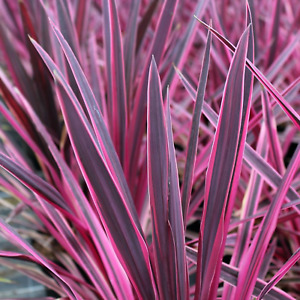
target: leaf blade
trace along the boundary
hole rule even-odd
[[[225,243],[223,236],[227,232],[225,207],[228,206],[229,215],[231,213],[232,201],[235,195],[241,166],[241,161],[245,140],[241,141],[242,125],[243,103],[245,65],[248,46],[249,27],[242,36],[238,44],[237,49],[231,63],[224,90],[220,113],[206,178],[204,205],[204,210],[201,225],[201,232],[202,238],[201,265],[197,266],[205,276],[201,276],[197,282],[195,297],[200,297],[200,299],[213,299],[217,296],[218,279],[218,275],[220,271],[220,259],[223,255]],[[224,145],[228,146],[224,150]],[[199,270],[197,274],[201,274]]]
[[[183,219],[179,185],[178,171],[172,130],[169,94],[167,89],[167,106],[166,115],[167,133],[168,145],[169,167],[169,175],[168,173],[169,187],[168,193],[169,195],[168,203],[169,215],[169,221],[173,236],[176,254],[176,259],[175,265],[178,284],[177,285],[177,299],[187,299],[188,295],[188,288],[189,282],[185,249],[185,243],[184,224]]]
[[[122,165],[124,164],[125,139],[127,130],[127,100],[124,65],[123,51],[120,27],[116,8],[116,4],[114,0],[103,0],[104,20],[105,24],[104,29],[105,53],[107,72],[108,94],[108,109],[111,135]]]
[[[196,99],[191,126],[186,157],[186,161],[183,180],[182,189],[182,194],[181,198],[183,211],[184,223],[186,223],[186,217],[188,210],[191,195],[193,179],[194,170],[196,157],[196,150],[198,138],[200,118],[201,116],[203,103],[208,74],[209,66],[209,56],[212,38],[210,33],[208,33],[206,45],[203,59],[202,68],[197,90]]]
[[[116,175],[109,170],[105,157],[103,155],[105,148],[101,148],[80,104],[74,93],[47,53],[32,39],[33,43],[52,73],[57,83],[57,93],[75,155],[93,199],[98,212],[107,232],[111,239],[113,246],[137,293],[144,296],[145,298],[154,297],[155,289],[149,282],[153,283],[152,272],[150,266],[148,250],[140,227],[136,213],[124,197],[125,192],[119,187]],[[103,140],[109,136],[106,132],[102,141],[109,144],[109,140]],[[98,199],[102,199],[100,204]],[[113,147],[110,151],[114,151]]]
[[[287,191],[292,181],[293,177],[299,166],[300,160],[300,145],[298,145],[293,156],[291,161],[274,198],[261,224],[245,257],[241,263],[241,271],[239,275],[238,284],[235,295],[235,299],[246,297],[252,292],[259,269],[262,263],[263,256],[267,248],[268,244],[277,225],[276,221],[279,215],[279,213]]]
[[[149,72],[148,90],[147,133],[147,155],[148,177],[150,204],[153,223],[153,229],[154,261],[157,272],[157,279],[160,296],[163,299],[174,299],[176,296],[176,288],[170,277],[168,269],[170,260],[168,258],[169,249],[168,242],[168,229],[167,225],[168,219],[168,163],[168,152],[165,119],[164,121],[163,102],[161,92],[161,85],[156,64],[153,56]]]

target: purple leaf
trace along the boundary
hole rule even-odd
[[[140,0],[134,0],[131,4],[131,12],[127,26],[126,34],[124,40],[124,57],[126,58],[124,62],[125,76],[126,85],[127,99],[127,113],[131,112],[132,100],[132,95],[135,81],[134,79],[134,75],[136,59],[135,55],[138,26],[137,27],[138,21],[140,4]]]
[[[78,38],[81,45],[84,41],[85,37],[87,33],[87,24],[89,15],[88,13],[90,8],[91,2],[90,0],[80,0],[77,5],[76,12],[75,24]]]
[[[37,94],[39,99],[45,99],[42,103],[39,100],[38,103],[37,112],[41,119],[47,127],[50,132],[55,136],[57,140],[59,139],[60,131],[55,102],[51,85],[51,81],[49,81],[50,74],[48,70],[44,65],[42,60],[34,48],[28,37],[28,35],[38,41],[37,33],[33,23],[28,9],[26,5],[22,0],[19,3],[25,33],[26,43],[30,56],[31,63],[33,70],[33,80],[36,85],[37,89]]]
[[[5,30],[4,25],[1,21],[0,26],[0,47],[1,51],[6,58],[5,60],[8,69],[13,79],[14,84],[19,88],[30,101],[32,105],[37,112],[40,112],[40,103],[39,103],[34,83],[27,73],[20,59],[20,57],[17,53],[15,49],[11,44],[10,39],[11,39],[8,35],[7,30]]]
[[[70,213],[70,211],[64,200],[57,190],[55,189],[48,183],[33,173],[23,168],[15,162],[8,157],[1,153],[0,154],[0,166],[6,170],[14,176],[19,180],[25,185],[33,191],[38,194],[57,208],[65,212],[66,213]]]
[[[135,178],[137,169],[138,155],[141,145],[142,137],[144,133],[146,123],[147,85],[148,68],[151,62],[151,56],[153,55],[159,67],[162,58],[166,47],[166,43],[173,20],[178,1],[179,0],[168,0],[163,3],[163,5],[153,40],[150,50],[144,63],[143,73],[136,93],[136,97],[131,119],[130,125],[128,129],[127,144],[126,148],[127,152],[126,156],[128,157],[125,163],[125,174],[131,178]],[[134,190],[135,182],[131,180],[129,183],[131,189]]]
[[[232,286],[236,286],[237,284],[237,280],[239,272],[239,269],[236,268],[223,262],[222,263],[222,270],[221,268],[220,278],[231,285]],[[265,300],[295,300],[295,298],[294,298],[283,291],[274,287],[270,290],[270,293],[265,296]],[[188,246],[186,246],[187,259],[193,263],[194,264],[198,263],[197,262],[197,251],[194,249]],[[266,282],[260,279],[257,279],[253,293],[254,296],[258,296],[261,291],[267,284]]]
[[[246,143],[245,148],[244,157],[245,161],[251,165],[263,178],[269,184],[273,187],[278,187],[280,184],[282,178],[274,168],[269,164],[259,155],[257,153],[250,145]],[[205,102],[203,104],[203,113],[208,119],[215,128],[217,124],[218,117],[214,110]],[[196,97],[196,92],[195,90],[181,72],[177,68],[177,73],[181,80],[184,86],[194,100]],[[291,201],[294,201],[300,197],[293,187],[290,187],[287,194],[287,198]],[[290,206],[285,207],[291,207],[295,204],[290,204]]]
[[[251,71],[253,74],[268,91],[274,98],[294,124],[299,130],[300,128],[300,116],[275,88],[269,81],[266,77],[251,61],[247,60],[246,62],[247,66]],[[234,52],[236,49],[230,42],[223,37],[215,30],[211,27],[203,22],[199,20],[203,25],[213,32],[218,39],[226,46],[232,51]]]
[[[281,279],[292,267],[300,258],[300,248],[297,249],[297,250],[289,259],[280,269],[273,277],[269,282],[263,289],[259,295],[257,299],[257,300],[261,300],[266,297],[267,294],[269,293],[273,286],[275,286]]]
[[[76,33],[76,28],[72,20],[71,15],[71,10],[69,6],[71,5],[68,1],[62,0],[57,0],[54,2],[55,6],[60,28],[63,36],[65,37],[72,50],[75,54],[77,59],[80,61],[80,56],[78,55],[82,52],[80,52],[79,47],[78,37]]]
[[[176,65],[180,70],[183,65],[186,59],[195,37],[197,30],[197,25],[196,27],[197,22],[195,18],[191,18],[189,24],[188,24],[185,32],[181,34],[182,38],[177,44],[177,48],[174,52],[174,57],[172,60],[174,65]],[[208,0],[200,0],[202,1],[198,1],[194,14],[195,15],[200,19],[204,13],[209,2]],[[165,81],[168,85],[173,80],[174,76],[175,73],[173,68],[171,68],[165,80]],[[174,86],[176,85],[171,85]]]
[[[79,296],[77,292],[73,290],[73,288],[69,285],[67,280],[57,273],[42,255],[37,252],[29,243],[22,239],[14,229],[3,221],[4,220],[0,219],[0,229],[11,241],[15,242],[21,247],[25,250],[31,255],[42,265],[48,269],[57,279],[59,283],[64,289],[69,296],[70,298],[75,297],[75,299],[84,299],[80,296]]]
[[[197,144],[198,140],[200,118],[201,116],[204,99],[206,85],[207,81],[209,66],[209,56],[211,44],[211,36],[210,31],[208,34],[206,46],[203,60],[201,73],[198,86],[195,105],[193,115],[189,138],[187,151],[185,168],[182,187],[182,208],[183,212],[184,222],[186,225],[186,216],[188,211],[192,188],[193,180],[194,169],[195,165]]]
[[[270,153],[274,163],[279,174],[283,174],[285,169],[283,160],[283,156],[281,147],[277,133],[276,121],[272,113],[272,111],[270,107],[269,98],[267,93],[264,88],[261,96],[262,98],[263,112],[267,130],[269,145],[270,143]]]
[[[108,234],[111,239],[114,248],[136,291],[140,296],[149,297],[153,297],[155,292],[154,286],[150,285],[153,281],[148,254],[148,250],[143,237],[139,228],[140,224],[135,222],[137,216],[133,209],[127,204],[124,195],[118,185],[118,178],[109,171],[106,160],[103,156],[103,151],[114,150],[101,147],[101,148],[77,98],[48,55],[43,51],[39,45],[32,41],[55,78],[57,85],[57,94],[64,117],[71,142],[76,158],[93,199],[94,204]],[[82,75],[79,69],[78,77],[86,80]],[[84,86],[88,96],[91,91]],[[102,145],[106,141],[101,140]],[[98,121],[102,120],[99,115]],[[116,168],[112,171],[117,172]]]
[[[141,233],[140,224],[134,207],[132,198],[121,166],[114,147],[99,109],[98,104],[83,72],[71,49],[70,48],[57,28],[53,25],[53,29],[64,51],[69,63],[83,100],[92,122],[97,139],[95,141],[107,166],[119,184],[118,188],[120,188],[125,195],[125,199],[130,210],[135,223]],[[64,78],[55,64],[45,51],[33,40],[31,40],[34,45],[48,67],[53,76],[55,77],[55,72],[62,78]],[[89,125],[88,126],[92,136],[95,136]],[[80,109],[78,104],[74,104]],[[65,81],[64,85],[68,85]]]
[[[176,299],[176,282],[172,281],[171,273],[169,272],[170,262],[174,261],[175,255],[174,251],[170,252],[169,247],[173,246],[168,244],[170,238],[168,232],[168,167],[169,163],[167,134],[161,91],[161,85],[157,68],[155,61],[153,56],[149,74],[148,92],[147,135],[147,151],[148,179],[150,202],[153,224],[153,234],[154,260],[157,276],[158,289],[161,299]],[[170,260],[170,254],[173,254]]]
[[[300,145],[298,145],[291,161],[274,198],[270,206],[268,211],[259,227],[259,228],[250,247],[241,264],[241,271],[239,275],[237,289],[235,295],[235,299],[247,298],[252,292],[255,282],[255,278],[256,278],[269,242],[276,227],[276,223],[283,201],[296,171],[299,166],[300,158]]]
[[[124,165],[125,153],[125,140],[127,129],[127,111],[126,88],[124,66],[123,50],[121,38],[121,32],[116,8],[116,4],[114,0],[103,0],[104,30],[105,53],[107,72],[108,93],[107,98],[109,118],[111,136],[122,165]]]
[[[96,246],[103,263],[109,276],[112,285],[116,292],[118,299],[133,299],[133,297],[129,281],[123,269],[120,264],[98,218],[96,216],[90,204],[83,193],[68,166],[61,156],[59,152],[45,128],[28,104],[27,111],[39,131],[45,140],[59,167],[67,185],[69,193],[76,199],[78,207],[78,211],[80,214],[80,219],[85,220],[86,224]]]
[[[245,114],[243,110],[243,101],[245,65],[248,46],[249,27],[241,37],[234,56],[231,63],[224,90],[219,119],[207,173],[206,180],[203,217],[201,222],[202,248],[202,253],[201,265],[196,266],[201,269],[201,273],[206,275],[197,279],[195,298],[206,299],[215,299],[219,281],[219,276],[225,243],[224,236],[227,232],[228,225],[226,221],[226,214],[231,215],[231,211],[238,183],[246,134],[246,130],[242,130],[242,120],[247,122],[247,113]],[[249,106],[245,111],[249,110]]]
[[[188,282],[188,278],[185,249],[184,226],[183,220],[181,203],[179,186],[178,173],[174,143],[172,130],[171,117],[169,98],[168,90],[167,92],[167,99],[166,122],[167,129],[168,149],[169,166],[168,169],[169,170],[168,179],[169,184],[168,191],[168,199],[169,221],[170,227],[174,241],[174,245],[176,253],[175,260],[175,273],[178,278],[177,281],[177,299],[187,299],[188,295],[188,289],[187,291]],[[171,238],[169,235],[169,239]]]

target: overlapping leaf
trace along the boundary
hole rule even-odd
[[[127,109],[126,90],[125,77],[123,53],[123,49],[121,39],[121,35],[119,22],[116,8],[116,4],[114,0],[103,0],[104,20],[105,24],[104,28],[105,48],[105,53],[107,69],[108,89],[108,107],[110,130],[115,147],[120,159],[121,163],[124,164],[125,146],[125,139],[127,131]]]
[[[281,183],[267,213],[264,218],[245,257],[241,263],[241,272],[239,275],[237,289],[235,295],[235,299],[247,297],[251,295],[259,269],[262,263],[263,256],[276,226],[276,220],[278,216],[287,191],[290,185],[294,175],[299,166],[300,158],[300,147],[299,144],[285,173]]]
[[[220,114],[211,155],[206,178],[205,196],[204,203],[204,211],[201,224],[202,248],[200,253],[202,257],[201,263],[196,267],[201,269],[202,278],[198,274],[198,279],[195,298],[204,299],[213,299],[216,297],[219,280],[220,265],[223,254],[225,243],[224,239],[228,226],[226,219],[226,214],[231,214],[231,211],[237,187],[241,165],[245,140],[245,131],[242,130],[242,121],[247,122],[246,117],[249,113],[249,106],[244,111],[243,100],[245,65],[248,47],[249,27],[241,38],[231,64],[224,90]],[[245,116],[243,119],[243,112]]]
[[[197,92],[195,105],[194,110],[189,139],[187,151],[186,160],[185,170],[182,187],[182,199],[183,215],[186,223],[186,216],[188,209],[192,187],[193,181],[194,166],[196,158],[196,152],[198,137],[200,120],[204,98],[205,90],[207,81],[209,65],[209,56],[211,44],[211,35],[209,32],[207,40],[207,43],[203,60],[203,65],[199,81]]]
[[[75,154],[85,180],[93,198],[94,204],[104,224],[106,231],[112,239],[113,246],[123,266],[128,273],[130,279],[138,294],[142,295],[146,298],[154,296],[154,290],[151,284],[152,278],[149,262],[148,251],[144,239],[135,222],[134,210],[129,209],[123,194],[116,184],[118,180],[109,170],[103,154],[104,149],[99,147],[99,143],[96,139],[95,135],[76,97],[48,55],[33,41],[34,44],[57,82],[57,92],[61,107]],[[87,97],[84,97],[85,102],[90,104],[88,97],[91,92],[87,86],[84,86]],[[82,79],[82,73],[78,70],[75,77],[78,81],[86,79]],[[103,139],[101,141],[103,145]]]
[[[159,293],[161,299],[175,299],[177,294],[176,282],[172,276],[174,273],[173,266],[169,264],[175,261],[175,255],[172,242],[173,238],[168,226],[168,167],[169,163],[168,150],[167,132],[163,108],[163,103],[161,93],[161,86],[157,68],[155,61],[153,56],[149,73],[148,91],[147,134],[147,153],[148,175],[149,192],[150,202],[153,224],[153,235],[154,261],[156,270]]]
[[[178,1],[179,0],[168,0],[164,2],[159,19],[155,36],[152,43],[151,48],[145,62],[145,66],[137,92],[130,125],[128,129],[127,146],[126,148],[128,160],[125,165],[125,170],[126,174],[133,174],[129,177],[133,179],[136,172],[137,164],[137,154],[140,148],[146,120],[146,110],[147,88],[148,67],[150,64],[152,54],[155,58],[156,62],[159,66],[166,46],[166,42],[173,20]],[[134,190],[135,181],[130,180],[130,188]]]

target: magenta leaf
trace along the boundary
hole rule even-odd
[[[57,279],[60,285],[61,285],[65,288],[64,289],[70,297],[75,297],[76,299],[76,295],[78,295],[78,299],[84,299],[75,292],[68,284],[68,282],[59,275],[52,267],[43,256],[36,251],[29,243],[22,239],[19,235],[12,227],[7,224],[1,219],[0,220],[0,230],[13,241],[17,243],[17,244],[25,250],[31,255],[42,265],[48,269]]]
[[[173,238],[169,237],[168,224],[168,167],[169,163],[168,152],[168,146],[166,125],[163,107],[163,102],[161,92],[161,86],[157,67],[153,56],[149,74],[148,92],[147,141],[147,152],[148,178],[150,202],[153,224],[153,233],[154,261],[157,272],[157,280],[160,297],[164,299],[176,299],[176,281],[171,280],[173,274],[169,271],[171,267],[170,262],[174,261],[175,255],[174,250],[170,252],[169,248],[172,247],[172,243],[169,245],[168,241]],[[174,255],[171,259],[170,254]]]
[[[265,75],[254,65],[251,61],[247,60],[247,66],[251,71],[253,74],[268,91],[274,98],[291,120],[294,124],[296,127],[300,129],[300,119],[299,115],[294,109],[283,97],[269,81]],[[211,27],[199,20],[203,25],[213,32],[216,37],[226,46],[232,51],[236,51],[236,48],[227,40]]]
[[[177,297],[180,299],[186,299],[188,294],[187,288],[188,282],[188,277],[186,261],[184,230],[184,226],[182,212],[181,200],[180,195],[177,164],[172,130],[171,116],[169,99],[169,95],[167,90],[167,99],[166,120],[167,132],[168,146],[169,170],[168,179],[169,183],[168,192],[168,201],[169,219],[170,229],[169,236],[172,232],[173,241],[174,239],[175,257],[175,270],[174,272],[178,278],[177,279]],[[168,239],[171,239],[170,235]]]
[[[196,157],[197,141],[198,143],[199,126],[203,103],[208,74],[209,66],[209,58],[211,43],[211,35],[209,31],[203,60],[202,68],[197,91],[196,99],[191,127],[186,157],[186,161],[182,187],[182,206],[184,221],[186,224],[186,217],[188,210],[191,195],[193,180],[194,168]]]
[[[292,267],[300,258],[300,248],[297,249],[297,250],[289,259],[280,269],[273,277],[263,289],[257,298],[257,300],[261,300],[265,298],[266,298],[266,296],[272,289],[272,287],[276,285],[281,279]]]
[[[245,136],[246,130],[242,134],[244,79],[246,58],[248,46],[249,32],[249,27],[244,33],[240,40],[236,51],[231,63],[224,90],[220,113],[206,178],[206,182],[204,204],[204,210],[201,224],[202,246],[202,254],[201,264],[196,267],[201,268],[201,272],[204,276],[201,277],[201,282],[198,274],[195,297],[202,299],[213,299],[216,297],[219,280],[218,276],[221,266],[220,262],[223,254],[225,243],[223,236],[226,235],[228,225],[226,221],[226,214],[231,215],[231,211],[237,187],[245,141]],[[241,133],[243,138],[240,137]]]
[[[264,118],[266,125],[268,137],[268,139],[270,146],[270,151],[271,157],[273,160],[273,164],[275,165],[276,169],[279,173],[279,174],[283,174],[285,170],[282,151],[280,143],[277,132],[277,128],[275,119],[272,112],[270,105],[269,97],[267,93],[264,88],[261,96],[262,100]]]
[[[236,286],[237,284],[237,280],[239,272],[237,268],[222,262],[222,266],[220,274],[220,278],[232,286]],[[269,292],[265,297],[266,300],[274,300],[278,299],[285,300],[294,300],[295,298],[289,295],[283,291],[274,287],[272,287]],[[194,249],[188,246],[186,246],[187,259],[194,264],[198,263],[197,262],[197,251]],[[266,287],[267,283],[261,279],[257,279],[253,293],[254,296],[258,296],[264,287]]]
[[[36,84],[38,97],[45,99],[42,106],[39,100],[38,103],[37,112],[47,127],[50,132],[58,139],[59,137],[60,131],[58,118],[51,85],[51,81],[49,81],[50,74],[48,70],[43,63],[43,61],[35,50],[32,44],[28,38],[28,35],[32,37],[38,41],[39,39],[35,28],[30,15],[29,10],[26,4],[22,0],[19,3],[25,34],[28,50],[30,55],[31,63],[33,67],[33,79]]]
[[[122,165],[124,164],[125,154],[125,139],[127,131],[127,110],[126,89],[124,65],[123,50],[121,39],[121,32],[116,8],[116,4],[114,0],[103,0],[104,22],[105,54],[107,69],[108,93],[107,97],[109,120],[111,136]]]
[[[79,46],[78,37],[76,33],[76,29],[75,25],[72,20],[71,12],[70,7],[71,4],[67,1],[61,0],[55,0],[55,5],[57,12],[59,26],[62,32],[62,34],[66,39],[72,50],[75,54],[78,60],[80,60],[79,53],[80,53]]]
[[[71,213],[69,207],[65,204],[64,200],[58,191],[45,181],[33,173],[23,168],[15,162],[10,158],[1,153],[0,154],[0,166],[6,170],[14,176],[19,180],[25,185],[33,191],[38,194],[57,208],[67,213]]]
[[[130,192],[121,166],[114,147],[108,132],[96,100],[93,93],[83,72],[75,56],[65,40],[57,28],[53,24],[53,29],[60,44],[68,60],[79,90],[91,120],[98,140],[101,153],[105,156],[106,162],[110,168],[110,171],[115,174],[115,178],[119,183],[119,188],[122,189],[131,212],[131,214],[135,220],[136,226],[139,226],[139,222],[136,215],[135,210]],[[52,74],[54,75],[54,69],[58,72],[58,68],[44,50],[33,40],[31,40],[37,50],[44,60]]]
[[[80,188],[71,171],[57,149],[46,129],[37,117],[33,110],[28,105],[27,108],[28,113],[48,145],[59,167],[67,185],[68,185],[69,193],[76,199],[80,215],[80,219],[84,219],[87,225],[102,260],[114,288],[119,299],[133,299],[133,297],[128,279],[116,256],[112,247],[104,231],[102,226],[88,201]]]
[[[136,93],[136,97],[133,109],[131,121],[128,130],[127,142],[128,141],[126,148],[128,160],[125,165],[125,174],[129,176],[128,174],[132,174],[130,177],[134,178],[137,170],[137,152],[138,154],[141,146],[142,137],[144,133],[146,123],[147,85],[148,72],[151,61],[151,55],[153,55],[159,67],[162,58],[165,51],[167,39],[171,28],[176,9],[179,0],[168,0],[164,2],[159,18],[153,41],[151,45],[151,49],[148,53],[147,57],[144,63],[143,74]],[[135,182],[133,181],[129,183],[131,189],[134,189]]]
[[[235,295],[235,299],[246,298],[251,295],[260,266],[261,266],[263,257],[276,226],[276,222],[284,199],[293,177],[299,166],[300,158],[300,147],[299,144],[285,173],[281,183],[273,200],[256,234],[248,251],[240,265],[241,269],[239,276],[237,288]]]
[[[143,237],[138,227],[140,225],[134,221],[137,217],[133,209],[128,206],[122,192],[118,185],[118,178],[109,171],[106,160],[103,155],[103,151],[107,151],[107,148],[101,148],[91,127],[75,95],[47,54],[33,41],[32,41],[55,78],[57,82],[57,92],[58,96],[69,134],[72,146],[75,152],[76,158],[91,194],[95,205],[107,232],[111,238],[113,246],[124,268],[128,273],[131,282],[139,295],[149,296],[154,295],[154,291],[153,286],[148,283],[153,282],[147,248]],[[84,92],[92,93],[87,88]],[[118,170],[113,169],[114,173]],[[102,145],[105,143],[101,140]]]
[[[278,172],[259,155],[257,153],[247,142],[245,146],[244,157],[245,161],[247,161],[272,187],[278,187],[280,184],[282,178]],[[214,111],[205,101],[203,104],[203,113],[208,119],[215,128],[217,125],[218,115]],[[182,73],[177,69],[177,73],[182,82],[184,86],[194,100],[196,97],[196,91],[191,85]],[[299,198],[298,194],[293,187],[290,187],[288,191],[287,196],[290,201],[294,201]],[[290,207],[289,205],[285,207]],[[293,204],[290,205],[293,206]]]

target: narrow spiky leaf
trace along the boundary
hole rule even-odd
[[[57,273],[43,256],[39,253],[27,242],[9,225],[5,223],[1,218],[0,220],[0,230],[14,242],[16,243],[25,250],[31,255],[45,267],[55,276],[58,281],[64,288],[67,293],[71,298],[75,297],[75,300],[77,296],[79,300],[80,299],[84,299],[82,297],[78,295],[78,294],[72,287],[68,285],[68,283],[65,278],[64,278]]]
[[[289,259],[280,269],[273,277],[263,289],[257,298],[257,300],[261,300],[265,298],[265,297],[272,289],[272,287],[276,285],[281,279],[292,267],[300,258],[300,248],[297,249],[297,250]]]
[[[126,89],[124,65],[123,50],[119,21],[116,8],[116,4],[114,0],[103,0],[104,20],[105,56],[106,60],[108,89],[108,108],[110,128],[111,135],[122,165],[124,164],[125,138],[127,130],[127,110]]]
[[[68,60],[79,90],[93,125],[94,130],[98,139],[99,146],[105,158],[106,163],[113,174],[115,174],[116,179],[119,183],[120,187],[123,191],[125,198],[132,213],[131,214],[135,221],[137,227],[139,224],[135,211],[132,198],[119,160],[100,111],[98,104],[85,76],[74,54],[59,30],[53,24],[53,29],[60,44]],[[54,71],[59,69],[47,54],[35,41],[31,39],[32,42],[47,65],[53,75]]]
[[[247,298],[252,292],[259,269],[262,263],[263,256],[266,251],[269,242],[276,227],[276,222],[287,191],[296,172],[299,166],[300,158],[300,146],[299,144],[285,173],[281,183],[267,213],[264,218],[254,238],[247,254],[241,264],[241,271],[239,275],[238,284],[235,295],[235,299]]]
[[[187,269],[185,248],[184,227],[181,203],[179,186],[178,171],[176,159],[172,129],[170,106],[169,99],[169,94],[167,90],[167,101],[166,118],[167,132],[168,144],[169,166],[169,172],[168,176],[169,180],[168,195],[168,200],[169,220],[171,229],[172,229],[175,247],[176,254],[175,267],[175,272],[177,277],[177,299],[187,299],[188,295],[188,289],[187,291],[188,281],[188,273]]]
[[[241,37],[234,56],[231,63],[224,90],[219,119],[207,173],[206,181],[204,207],[204,211],[201,225],[202,243],[202,253],[201,268],[201,273],[206,275],[197,282],[196,297],[202,299],[214,299],[216,296],[219,278],[220,264],[223,254],[225,243],[224,236],[227,230],[225,219],[227,207],[232,207],[232,202],[235,196],[241,165],[237,159],[243,153],[245,140],[240,139],[243,108],[245,64],[248,46],[249,27]]]
[[[125,165],[125,169],[126,175],[131,174],[133,179],[135,176],[138,164],[137,155],[139,152],[146,122],[147,84],[148,68],[151,62],[151,54],[155,57],[156,62],[159,66],[166,47],[167,40],[172,24],[178,2],[178,0],[168,0],[164,2],[158,22],[154,38],[148,55],[145,62],[142,77],[137,92],[130,125],[128,129],[127,144],[126,148],[128,160]],[[134,189],[135,182],[132,179],[130,183],[130,188]]]
[[[300,116],[295,110],[284,98],[270,82],[266,77],[251,61],[247,60],[246,64],[253,74],[268,91],[274,98],[284,111],[298,129],[300,129]],[[236,50],[235,46],[231,44],[228,40],[221,35],[215,30],[211,27],[203,22],[199,20],[203,25],[213,32],[214,35],[226,46],[232,51],[236,51]]]
[[[239,272],[239,269],[236,268],[230,265],[223,262],[222,261],[222,266],[220,276],[220,278],[232,286],[236,286],[237,284],[237,280]],[[265,300],[294,300],[296,299],[287,293],[273,286],[269,292],[269,294],[265,295]],[[188,246],[186,246],[187,259],[194,264],[198,263],[197,262],[197,257],[198,255],[196,250]],[[258,296],[263,289],[267,284],[266,282],[260,279],[257,279],[253,293],[254,296]]]
[[[166,132],[166,128],[161,91],[161,84],[156,64],[153,56],[149,73],[148,93],[147,134],[147,155],[149,192],[151,209],[153,224],[153,232],[154,238],[153,242],[154,248],[154,261],[157,272],[157,282],[161,299],[176,299],[176,282],[172,281],[168,270],[170,261],[174,261],[174,257],[170,259],[168,240],[168,164],[168,144]]]
[[[274,168],[269,164],[246,142],[244,156],[245,161],[251,165],[272,187],[277,187],[280,185],[282,178]],[[212,108],[208,104],[204,102],[203,107],[203,113],[208,119],[215,128],[217,125],[218,116]],[[196,92],[187,79],[177,68],[177,73],[182,81],[184,86],[194,100],[196,97]],[[288,191],[287,196],[290,201],[294,201],[299,198],[298,194],[293,187],[289,187]]]
[[[78,212],[80,215],[80,219],[85,220],[94,242],[101,257],[114,289],[119,299],[133,299],[133,297],[128,278],[120,264],[99,220],[93,210],[90,204],[83,193],[68,166],[61,156],[53,141],[45,128],[32,109],[27,105],[27,110],[37,128],[45,140],[59,167],[69,189],[69,193],[76,199],[78,207]]]
[[[37,43],[32,41],[49,68],[57,82],[57,92],[61,107],[67,127],[71,142],[73,148],[79,165],[88,187],[92,195],[95,205],[107,232],[112,239],[112,243],[117,254],[123,266],[127,271],[130,279],[138,294],[147,297],[154,296],[155,291],[149,282],[152,282],[148,252],[144,239],[139,228],[140,224],[135,222],[137,216],[133,209],[127,204],[123,194],[117,183],[119,179],[109,171],[106,160],[103,155],[104,152],[109,150],[100,146],[90,125],[74,93],[53,62]],[[104,138],[107,138],[108,134],[104,132]],[[102,145],[105,142],[102,138],[100,141]],[[78,76],[82,76],[79,70]],[[116,168],[111,171],[117,172]],[[88,89],[84,90],[91,93]],[[114,151],[113,148],[108,151]],[[114,201],[110,201],[113,197]]]
[[[186,157],[185,171],[184,173],[182,189],[182,205],[184,221],[186,224],[186,217],[188,210],[191,195],[193,180],[194,168],[196,157],[196,152],[198,139],[200,118],[201,116],[208,74],[209,66],[209,58],[211,43],[211,34],[209,31],[208,35],[203,60],[202,68],[198,86],[195,105],[194,109],[192,122],[190,132]]]

